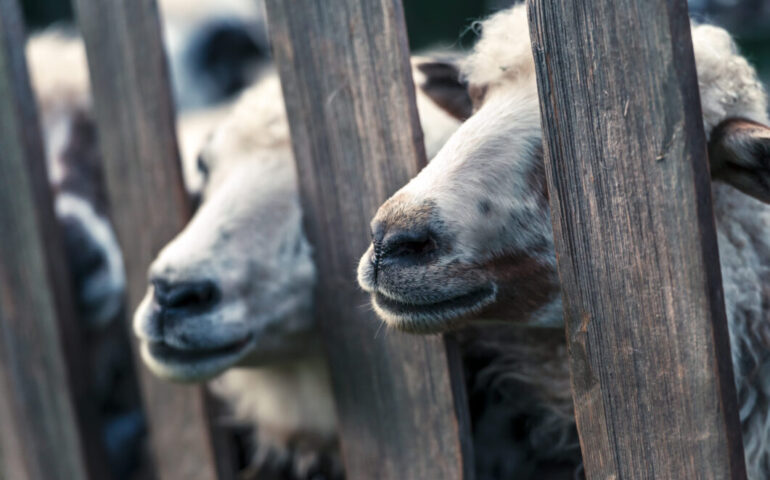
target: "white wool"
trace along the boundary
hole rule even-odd
[[[722,28],[711,25],[700,25],[693,22],[691,26],[693,45],[704,119],[704,125],[707,135],[724,118],[739,116],[767,124],[767,96],[755,70],[739,52],[729,33]],[[499,86],[516,87],[526,84],[531,88],[535,87],[535,71],[529,36],[529,27],[525,4],[520,4],[491,16],[478,24],[482,34],[473,51],[461,64],[464,76],[471,85],[484,86],[492,90]]]
[[[692,34],[705,129],[708,134],[722,119],[739,116],[762,123],[767,123],[767,96],[753,66],[739,53],[735,44],[727,31],[716,26],[692,24]]]
[[[224,293],[222,303],[242,305],[251,302],[256,306],[233,310],[225,323],[225,311],[216,323],[206,323],[193,334],[210,338],[226,333],[226,329],[245,328],[265,317],[275,317],[281,323],[271,330],[278,333],[292,321],[289,315],[281,310],[281,299],[300,297],[310,304],[313,292],[308,280],[314,270],[309,252],[305,263],[285,263],[277,253],[282,245],[293,245],[297,239],[307,246],[301,227],[299,199],[287,117],[279,78],[275,70],[268,70],[259,81],[240,96],[200,151],[200,162],[207,172],[201,207],[182,233],[160,252],[151,270],[168,278],[197,278],[201,272],[218,281]],[[228,404],[237,419],[256,427],[257,454],[256,464],[263,462],[265,453],[285,459],[299,472],[311,452],[336,458],[336,418],[328,372],[322,358],[303,349],[302,355],[295,353],[291,359],[270,360],[229,369],[210,385],[212,390]],[[432,102],[417,88],[417,100],[429,154],[438,149],[460,124]],[[153,319],[144,312],[153,295],[151,290],[135,318],[135,327],[141,338]],[[194,131],[210,119],[192,116],[179,122],[180,129]],[[310,309],[294,315],[311,322]],[[303,444],[304,453],[296,451],[297,441]],[[243,285],[250,285],[264,295],[258,295]],[[255,269],[246,268],[253,261],[260,263]],[[248,293],[244,299],[233,299],[244,292]],[[267,303],[258,305],[257,297],[263,298]]]
[[[233,108],[232,113],[215,132],[212,142],[221,155],[221,151],[217,148],[222,141],[220,132],[226,132],[227,138],[226,142],[233,156],[239,156],[241,152],[252,151],[256,149],[290,149],[290,135],[279,77],[274,70],[269,70],[254,86],[244,92]],[[418,88],[416,88],[416,101],[424,135],[427,157],[431,158],[437,152],[460,125],[460,121],[452,117],[439,107]],[[413,69],[414,80],[419,80],[423,75],[418,69]]]
[[[218,157],[242,157],[244,152],[250,152],[270,150],[280,150],[289,154],[290,144],[289,128],[284,106],[281,86],[278,76],[274,71],[270,71],[252,87],[244,92],[234,106],[230,115],[221,124],[214,133],[210,142],[202,153],[205,157],[207,149],[215,150]]]
[[[465,58],[460,64],[464,76],[471,85],[488,86],[493,89],[497,85],[514,83],[535,82],[535,70],[530,43],[528,22],[525,4],[520,4],[509,9],[501,11],[476,24],[476,28],[480,28],[482,35],[475,45],[472,53]]]
[[[264,14],[262,2],[257,0],[159,0],[159,9],[166,22],[173,20],[180,23],[191,24],[196,24],[205,19],[209,19],[213,17],[237,18],[247,21],[255,21],[264,19]]]
[[[231,399],[231,406],[237,418],[247,419],[258,427],[261,441],[267,441],[274,447],[278,445],[284,448],[300,434],[311,434],[322,443],[332,444],[336,436],[336,419],[328,369],[322,355],[312,355],[266,367],[254,368],[235,368],[229,370],[210,383],[210,387],[217,395]],[[250,395],[243,395],[246,390]]]
[[[85,49],[82,40],[76,35],[61,29],[50,29],[32,36],[26,44],[26,53],[29,72],[33,89],[36,93],[41,110],[46,111],[53,108],[75,106],[82,107],[90,107],[90,86]]]

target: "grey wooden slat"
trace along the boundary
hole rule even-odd
[[[562,286],[577,423],[588,478],[745,479],[745,472],[712,208],[705,141],[687,11],[686,0],[596,0],[588,2],[528,1],[543,123],[547,177]]]
[[[70,291],[63,246],[54,214],[36,108],[29,83],[24,54],[25,38],[21,15],[15,0],[0,0],[0,478],[18,480],[67,480],[108,478],[95,406],[88,398],[88,368],[80,342],[81,336]]]
[[[174,109],[156,2],[152,0],[134,0],[117,2],[109,0],[77,0],[75,4],[79,23],[86,45],[105,174],[112,214],[126,264],[129,306],[132,312],[145,293],[148,266],[159,250],[182,229],[190,217],[191,210],[182,179],[174,123]],[[157,379],[143,366],[134,342],[134,351],[140,373],[144,406],[148,416],[152,454],[158,476],[164,480],[216,479],[216,470],[206,412],[205,397],[200,387],[175,385]]]
[[[382,328],[355,281],[356,261],[368,246],[368,224],[379,205],[426,164],[422,135],[416,111],[403,13],[400,0],[339,0],[332,5],[322,0],[266,1],[273,50],[283,84],[308,231],[314,245],[320,280],[317,296],[318,317],[327,348],[340,421],[341,440],[347,475],[352,479],[456,479],[473,477],[465,399],[453,397],[452,385],[463,384],[458,367],[450,372],[447,352],[443,338],[410,336]]]

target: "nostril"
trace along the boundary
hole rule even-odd
[[[85,277],[93,276],[103,269],[107,267],[105,255],[98,249],[92,249],[82,258],[78,270]]]
[[[200,310],[209,308],[219,301],[220,295],[219,289],[213,281],[207,280],[201,281],[172,283],[161,280],[153,281],[155,293],[155,298],[158,305],[166,309],[185,310]]]
[[[438,246],[434,236],[429,230],[421,230],[417,231],[408,231],[398,232],[387,236],[384,240],[382,248],[382,259],[386,260],[399,261],[411,263],[419,263],[425,261],[430,258],[432,253],[436,251]]]

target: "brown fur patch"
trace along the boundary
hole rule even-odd
[[[482,317],[499,318],[516,323],[525,323],[534,312],[548,304],[559,294],[560,288],[555,267],[542,263],[530,254],[523,252],[496,258],[484,265],[483,269],[491,272],[498,286],[498,297],[494,304],[483,312]]]
[[[375,243],[382,240],[388,233],[408,230],[427,225],[433,226],[439,221],[436,210],[436,206],[434,202],[429,200],[417,204],[410,201],[410,196],[404,191],[393,196],[381,207],[372,223],[372,233]]]

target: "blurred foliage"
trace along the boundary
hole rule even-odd
[[[450,46],[455,44],[463,30],[467,28],[474,19],[481,18],[493,9],[494,1],[474,0],[470,1],[462,0],[404,0],[404,6],[409,28],[410,45],[414,49],[424,48],[439,44],[445,46]],[[32,28],[43,27],[57,21],[64,21],[73,19],[73,11],[69,0],[21,0],[22,6],[27,23]]]
[[[69,20],[73,19],[73,11],[70,2],[66,0],[21,0],[22,8],[28,26],[32,29],[46,26],[52,23]]]
[[[473,21],[482,18],[490,12],[491,8],[486,1],[417,0],[403,0],[411,50],[418,50],[433,47],[466,47],[473,44],[473,35],[464,35]]]
[[[748,39],[737,38],[742,53],[744,54],[757,69],[759,75],[767,88],[770,88],[770,24],[768,27],[768,36],[763,38],[760,37]]]

